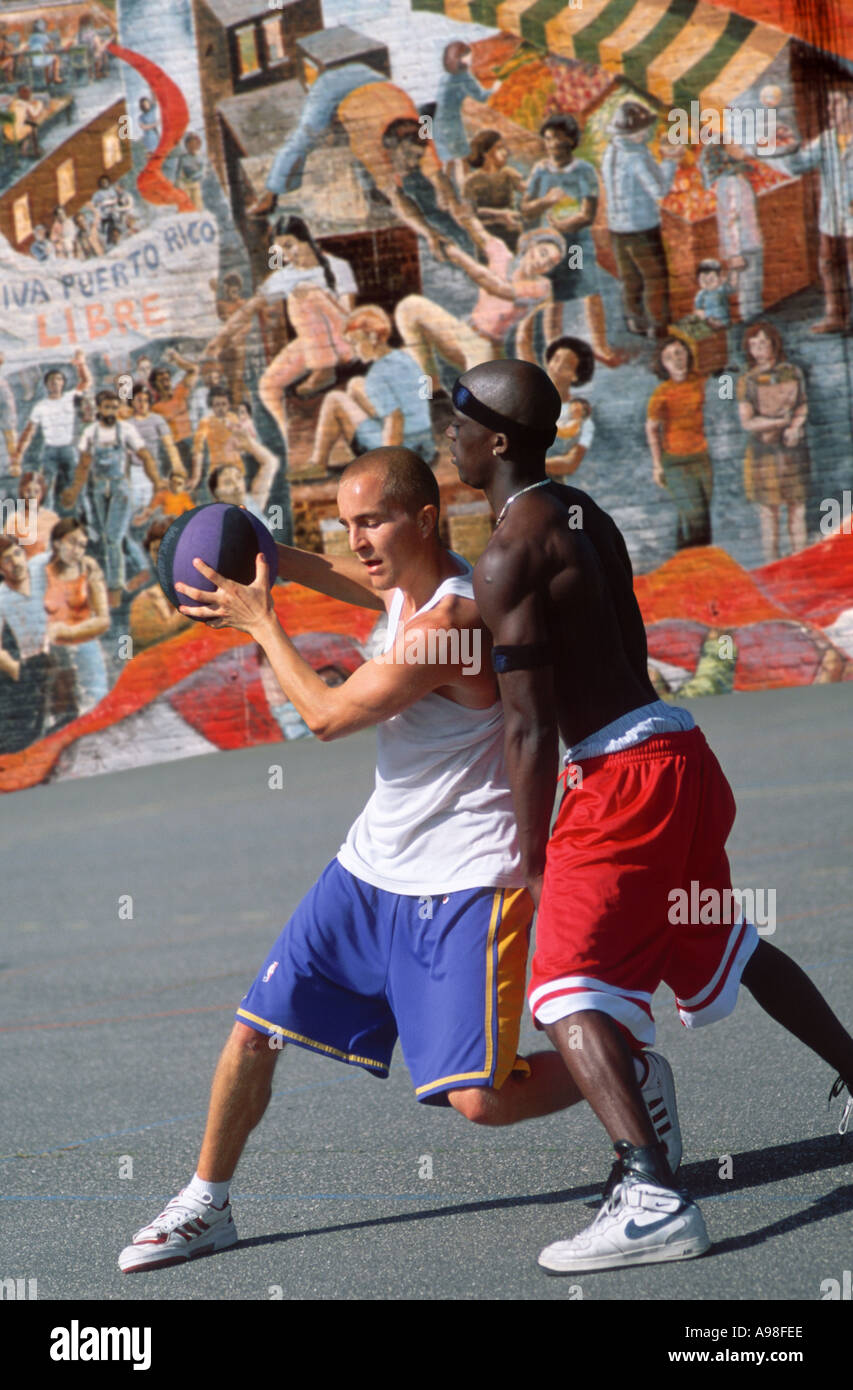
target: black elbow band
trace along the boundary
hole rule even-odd
[[[508,646],[495,646],[492,650],[492,665],[495,672],[499,675],[515,670],[526,670],[538,668],[551,664],[553,660],[549,643],[543,643]]]

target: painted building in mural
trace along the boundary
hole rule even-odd
[[[210,631],[171,610],[154,577],[158,547],[173,518],[212,499],[253,503],[279,539],[330,552],[346,542],[336,519],[336,478],[354,455],[379,443],[406,443],[434,466],[442,492],[444,535],[455,549],[475,559],[491,534],[489,506],[458,481],[447,451],[448,391],[460,370],[503,355],[523,357],[548,369],[565,403],[547,471],[590,492],[624,530],[648,633],[652,680],[665,696],[846,680],[853,676],[853,338],[853,39],[822,6],[792,8],[778,0],[349,0],[100,0],[0,6],[0,789],[308,734],[253,645],[240,633]],[[373,651],[375,616],[280,583],[274,593],[282,623],[324,679],[340,682]]]

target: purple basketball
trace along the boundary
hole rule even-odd
[[[222,503],[212,503],[193,509],[176,520],[162,538],[157,563],[159,581],[166,596],[176,608],[194,601],[175,591],[175,583],[180,582],[200,590],[213,591],[215,586],[193,566],[193,558],[198,557],[224,577],[248,586],[255,578],[257,553],[261,551],[267,561],[270,585],[277,577],[277,554],[274,540],[264,523],[244,508]]]

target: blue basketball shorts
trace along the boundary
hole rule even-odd
[[[533,903],[525,889],[480,888],[431,897],[398,895],[368,885],[333,860],[286,924],[235,1015],[239,1023],[386,1078],[397,1036],[419,1101],[446,1105],[449,1090],[479,1086],[499,1088],[513,1071],[526,1075],[530,1068],[517,1054]]]

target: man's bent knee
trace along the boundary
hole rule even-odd
[[[498,1099],[498,1094],[492,1087],[472,1087],[447,1092],[449,1104],[472,1123],[483,1125],[496,1125],[504,1122]]]
[[[267,1035],[239,1022],[235,1022],[229,1038],[229,1044],[237,1048],[242,1052],[250,1055],[269,1056],[273,1061],[283,1046],[283,1039],[278,1035]]]

